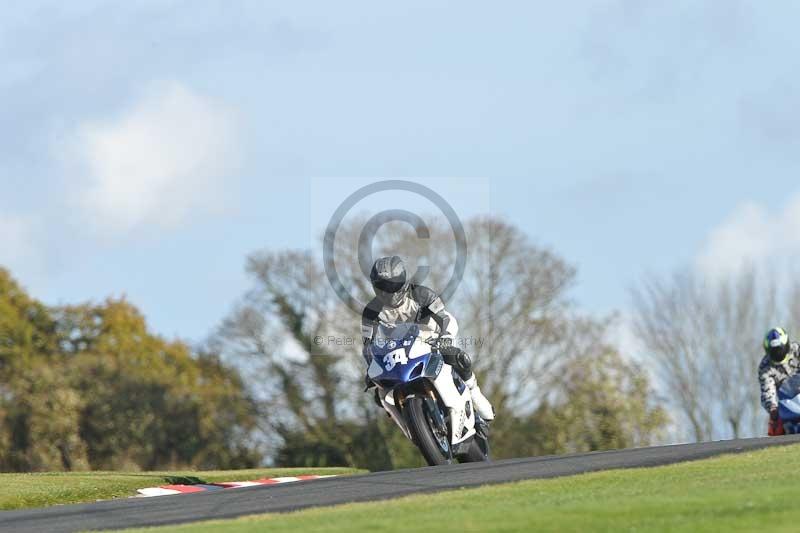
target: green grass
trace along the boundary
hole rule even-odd
[[[225,471],[135,472],[78,472],[60,473],[0,474],[0,510],[48,506],[58,504],[89,502],[102,499],[135,496],[136,489],[169,484],[188,484],[210,482],[245,481],[268,477],[291,476],[303,474],[352,474],[360,471],[344,468],[275,468]]]
[[[311,532],[358,531],[406,532],[410,530],[445,531],[555,531],[559,532],[612,531],[662,531],[689,532],[748,531],[800,531],[800,510],[796,486],[800,463],[800,449],[798,445],[649,469],[616,470],[548,480],[538,480],[401,498],[397,500],[312,509],[286,514],[267,515],[143,530],[152,533],[179,532],[215,532],[240,533],[262,531],[296,531]]]

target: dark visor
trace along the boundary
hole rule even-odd
[[[389,293],[395,293],[401,290],[404,286],[405,282],[380,279],[373,282],[373,286],[377,289]]]
[[[770,358],[775,362],[779,362],[783,360],[786,356],[788,354],[789,348],[788,344],[775,347],[770,347],[768,351]]]

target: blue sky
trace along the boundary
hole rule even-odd
[[[506,218],[580,267],[575,299],[590,311],[626,310],[629,288],[642,274],[689,266],[715,276],[744,259],[765,257],[777,249],[800,256],[800,39],[796,38],[797,3],[585,1],[581,2],[460,3],[194,2],[34,2],[6,7],[0,28],[0,259],[37,298],[55,304],[126,294],[164,335],[201,340],[245,289],[244,255],[259,248],[312,247],[332,211],[355,188],[383,177],[423,181],[447,198],[462,216],[488,211]]]

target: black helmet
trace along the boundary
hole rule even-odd
[[[789,354],[790,342],[788,335],[783,328],[773,328],[765,335],[764,345],[765,351],[773,363],[779,364],[785,362]]]
[[[404,263],[399,256],[382,257],[375,261],[370,273],[370,280],[377,296],[378,300],[384,305],[392,307],[396,307],[400,305],[407,290],[409,284]]]

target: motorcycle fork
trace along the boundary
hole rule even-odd
[[[449,453],[449,459],[453,460],[453,438],[451,425],[448,424],[440,409],[439,409],[437,396],[432,388],[427,388],[424,400],[434,421],[439,427],[443,427],[447,433]]]

